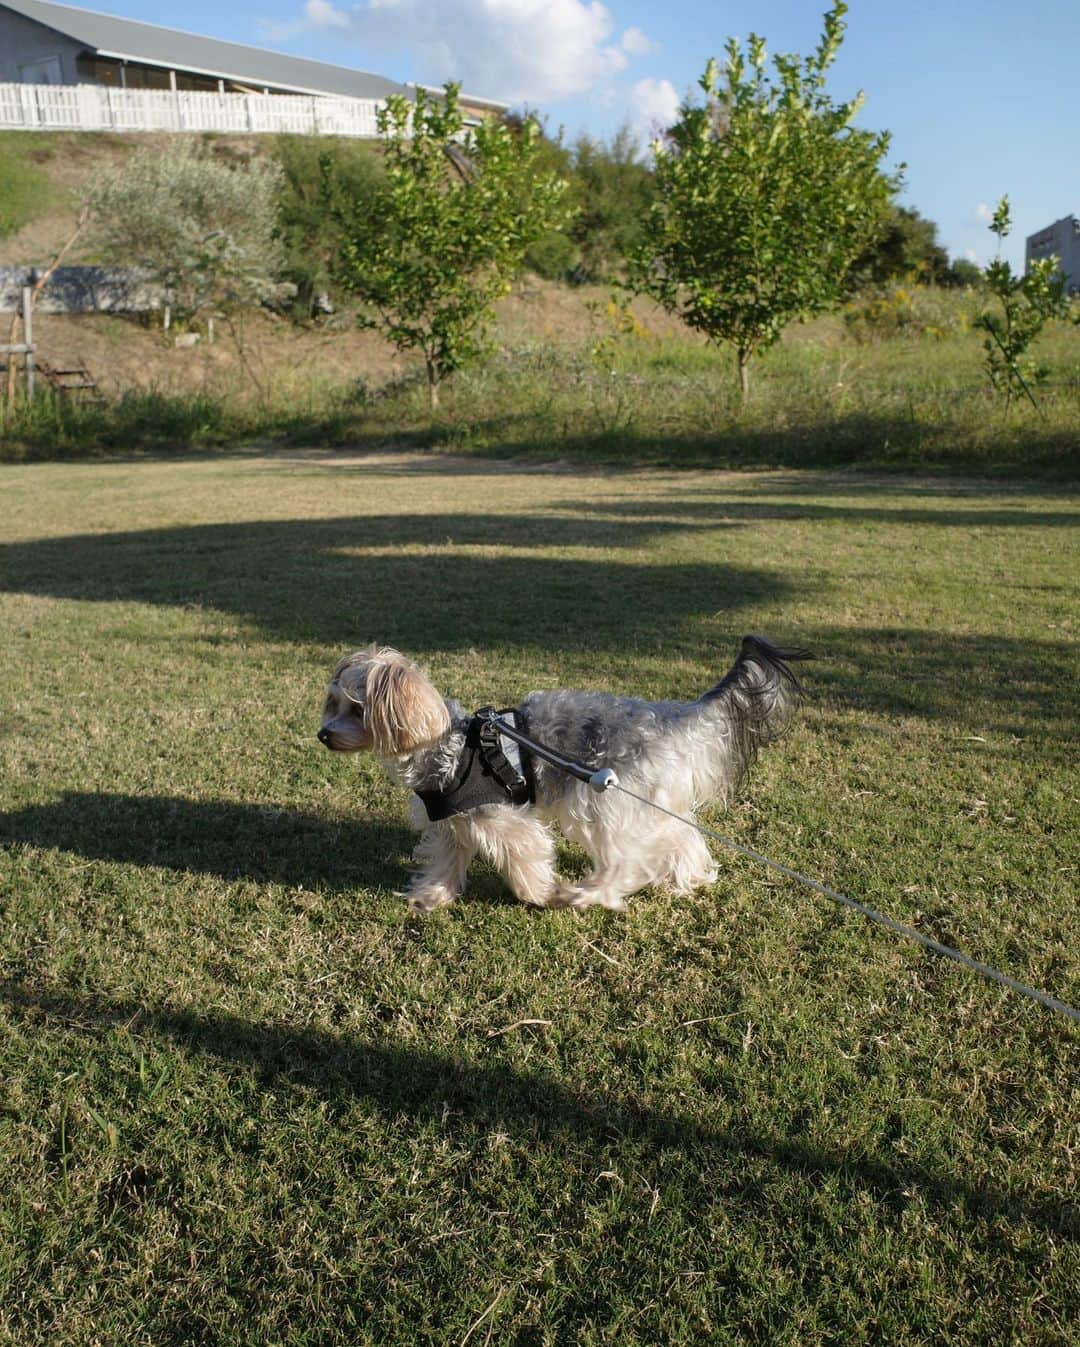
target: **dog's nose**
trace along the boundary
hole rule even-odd
[[[318,731],[317,737],[324,745],[329,746],[330,742],[330,731],[324,727]]]

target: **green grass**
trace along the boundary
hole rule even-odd
[[[750,403],[740,407],[730,354],[688,338],[655,333],[640,321],[628,331],[600,313],[590,336],[535,331],[526,296],[502,323],[493,358],[446,383],[439,412],[432,415],[422,372],[413,362],[393,382],[334,384],[313,377],[310,367],[265,372],[266,395],[227,377],[187,395],[133,389],[106,406],[78,406],[43,399],[33,406],[18,405],[0,445],[0,460],[48,459],[239,444],[332,445],[364,450],[418,448],[491,457],[561,458],[601,464],[675,466],[841,466],[1075,477],[1080,453],[1080,327],[1060,323],[1046,332],[1036,350],[1048,373],[1036,409],[1023,400],[1010,407],[987,386],[981,340],[971,323],[982,302],[978,297],[931,291],[868,322],[860,309],[792,331],[779,347],[756,362]]]
[[[737,807],[708,819],[733,837],[1076,1005],[1078,499],[1067,487],[809,473],[556,472],[466,460],[277,453],[3,467],[0,642],[0,1340],[29,1344],[402,1344],[1033,1344],[1069,1347],[1080,1337],[1080,1037],[1072,1024],[872,927],[734,855],[720,856],[721,882],[689,900],[641,894],[627,915],[526,912],[481,868],[458,906],[419,924],[397,896],[411,843],[402,796],[367,760],[332,758],[313,739],[323,685],[336,655],[376,637],[415,653],[466,704],[510,704],[529,688],[566,684],[689,698],[715,680],[748,630],[816,648],[809,701],[787,737],[762,757]]]
[[[49,133],[0,133],[0,239],[13,234],[32,220],[56,208],[62,196],[42,166],[52,158],[56,148]]]

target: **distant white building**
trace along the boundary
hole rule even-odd
[[[50,0],[0,0],[0,129],[292,131],[306,133],[375,135],[375,112],[390,94],[416,97],[416,88],[374,74],[103,14]],[[462,93],[459,103],[468,120],[505,112],[507,104]]]
[[[1080,218],[1070,215],[1028,237],[1026,241],[1025,265],[1028,269],[1033,262],[1053,255],[1058,258],[1061,271],[1065,274],[1068,290],[1072,293],[1080,293]]]

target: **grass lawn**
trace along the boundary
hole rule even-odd
[[[866,924],[736,855],[721,856],[721,882],[687,901],[647,892],[622,916],[525,911],[481,868],[459,905],[418,924],[398,896],[410,847],[402,796],[368,760],[330,756],[314,740],[323,687],[334,657],[373,637],[410,651],[467,704],[510,704],[529,688],[569,684],[689,699],[716,680],[750,630],[819,652],[805,673],[813,695],[787,737],[762,758],[737,807],[708,819],[732,837],[1077,1005],[1079,500],[1066,487],[838,474],[568,471],[468,460],[299,453],[0,467],[0,1174],[0,1341],[66,1347],[202,1344],[792,1344],[1075,1344],[1080,1338],[1080,1033],[1072,1023]]]

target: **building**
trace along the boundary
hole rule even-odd
[[[1061,270],[1065,275],[1069,293],[1080,293],[1080,218],[1070,215],[1028,237],[1026,241],[1025,265],[1028,269],[1032,263],[1050,256],[1057,256]]]
[[[92,89],[183,94],[297,96],[378,103],[393,93],[412,97],[414,88],[378,75],[89,11],[49,0],[0,0],[0,86],[59,86],[88,93]],[[31,126],[31,121],[10,120],[50,106],[54,99],[11,96],[5,105],[13,110],[0,124]],[[502,102],[462,94],[462,109],[476,117],[506,110]],[[74,118],[93,116],[101,101],[87,96],[67,99]],[[213,129],[192,125],[188,119],[171,128],[158,125],[124,129]],[[40,125],[78,129],[79,121],[54,122],[44,113]],[[117,106],[135,107],[139,100],[117,99]],[[96,123],[83,129],[100,129]]]

